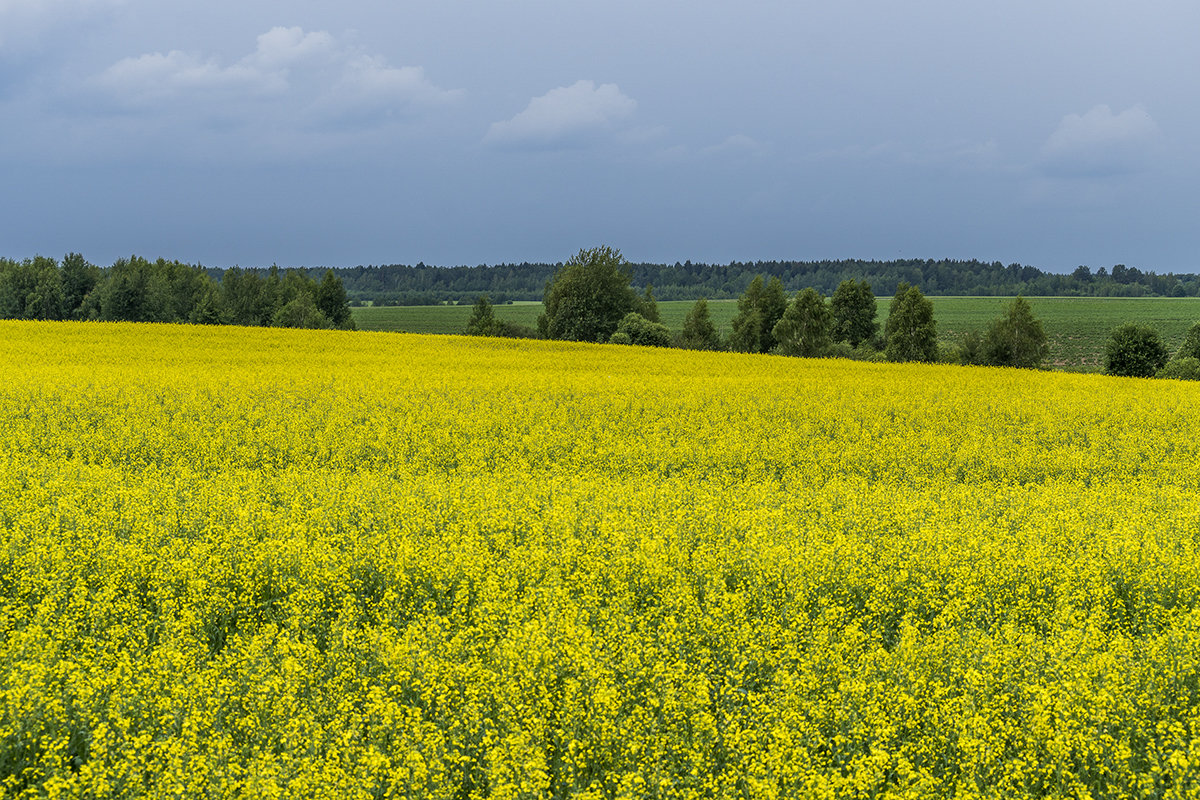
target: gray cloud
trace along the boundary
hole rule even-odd
[[[461,92],[444,90],[429,81],[421,67],[392,67],[382,57],[361,51],[324,31],[306,32],[300,28],[276,27],[258,37],[255,51],[235,63],[224,65],[216,59],[176,50],[122,59],[91,79],[90,86],[121,110],[152,114],[183,109],[202,116],[226,117],[258,109],[261,102],[271,100],[277,120],[281,114],[300,124],[320,124],[346,119],[360,124],[411,114],[419,109],[454,101]]]
[[[525,109],[510,119],[493,123],[485,137],[486,142],[505,147],[554,148],[578,146],[592,140],[598,133],[616,128],[634,113],[637,103],[622,93],[616,84],[604,84],[597,86],[592,80],[581,80],[568,87],[559,87],[531,100]]]
[[[1159,133],[1158,125],[1139,103],[1115,115],[1108,105],[1097,105],[1083,115],[1067,114],[1041,148],[1038,165],[1044,174],[1053,177],[1104,177],[1143,170],[1146,166]]]

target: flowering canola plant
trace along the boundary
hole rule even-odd
[[[1200,387],[1181,382],[947,366],[878,364],[576,344],[382,334],[119,324],[0,322],[0,797],[664,797],[1194,797],[1200,790]]]

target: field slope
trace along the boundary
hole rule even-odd
[[[3,796],[629,797],[1192,796],[1200,770],[1200,506],[1200,385],[980,368],[875,364],[460,337],[121,324],[0,323],[0,780]]]

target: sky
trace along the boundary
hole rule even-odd
[[[1200,46],[1200,5],[1191,0],[1009,0],[843,0],[839,2],[675,0],[365,0],[268,2],[216,0],[0,0],[0,256],[17,259],[77,252],[101,266],[132,254],[221,267],[560,262],[584,248],[608,244],[636,262],[945,258],[1023,263],[1056,272],[1121,264],[1159,272],[1200,272]]]

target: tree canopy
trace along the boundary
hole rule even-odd
[[[591,342],[604,342],[610,338],[626,314],[640,310],[639,298],[630,285],[629,266],[618,250],[606,245],[590,249],[582,249],[563,266],[546,286],[543,298],[545,310],[538,322],[540,332],[547,338]]]
[[[60,264],[51,258],[39,257],[19,262],[0,258],[0,318],[57,319],[287,326],[292,327],[353,327],[347,294],[334,270],[326,270],[320,284],[302,270],[251,271],[234,268],[224,271],[219,281],[205,267],[160,259],[152,262],[136,255],[118,260],[106,270],[86,262],[80,254],[70,252]]]
[[[1104,372],[1111,375],[1131,377],[1152,377],[1168,363],[1169,352],[1155,328],[1135,323],[1127,323],[1113,329],[1106,341],[1104,359]]]
[[[699,298],[694,304],[684,321],[679,345],[687,349],[702,350],[715,350],[720,348],[721,344],[719,333],[711,319],[706,298]]]
[[[775,325],[782,317],[787,307],[786,291],[777,276],[765,282],[762,275],[756,275],[738,301],[738,313],[732,322],[732,331],[729,344],[731,350],[752,353],[767,353],[777,345],[773,332]]]
[[[1028,302],[1019,295],[1008,307],[1003,315],[992,323],[984,337],[982,344],[982,355],[985,363],[996,366],[1007,366],[1027,368],[1039,368],[1045,359],[1048,346],[1047,338],[1040,321],[1035,318]]]
[[[900,362],[914,361],[931,363],[938,360],[938,343],[932,303],[915,287],[902,283],[898,288],[891,302],[885,330],[886,334],[885,356],[889,361]]]
[[[872,341],[878,333],[877,310],[876,299],[867,280],[850,280],[841,281],[833,294],[830,303],[831,319],[831,339],[836,342],[846,342],[852,347],[858,347],[861,343]]]
[[[783,355],[806,357],[819,357],[827,354],[832,343],[830,333],[832,326],[832,315],[822,296],[815,289],[807,288],[796,294],[772,332],[777,344],[776,350]]]

